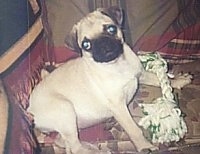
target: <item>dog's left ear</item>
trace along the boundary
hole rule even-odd
[[[77,25],[74,25],[70,33],[66,36],[65,41],[65,43],[66,47],[67,47],[72,50],[76,52],[82,56],[82,52],[81,49],[78,44],[77,28]]]
[[[120,8],[116,6],[113,6],[109,8],[99,8],[98,11],[99,11],[103,14],[109,16],[115,23],[121,27],[123,23],[123,10]]]

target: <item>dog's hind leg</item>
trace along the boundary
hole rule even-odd
[[[66,149],[67,154],[76,153],[82,145],[79,140],[78,137],[77,118],[74,108],[70,101],[67,100],[61,96],[57,96],[57,97],[52,98],[51,102],[52,100],[51,106],[48,106],[48,116],[48,120],[46,120],[46,118],[38,123],[40,127],[49,128],[55,130],[60,133],[60,137],[58,139],[55,144],[59,146],[60,147],[65,147]],[[36,127],[37,125],[37,120],[36,122]],[[51,120],[51,122],[48,121]],[[56,103],[53,102],[58,102]]]
[[[59,106],[56,107],[56,112],[51,114],[56,117],[58,117],[53,119],[53,125],[55,125],[55,129],[59,132],[62,138],[62,140],[64,140],[66,151],[67,154],[110,154],[110,152],[101,151],[96,148],[95,148],[92,146],[84,145],[86,144],[81,143],[78,137],[78,136],[77,115],[71,102],[64,99],[59,99]]]

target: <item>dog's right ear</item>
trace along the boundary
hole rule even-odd
[[[78,44],[77,28],[77,25],[74,25],[70,33],[66,36],[65,41],[65,46],[70,49],[76,52],[80,55],[82,56],[82,52],[81,49]]]
[[[123,24],[124,13],[122,9],[116,6],[112,6],[108,8],[98,8],[97,10],[101,12],[101,13],[110,17],[117,25],[121,27]]]

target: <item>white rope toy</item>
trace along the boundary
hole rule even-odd
[[[175,103],[174,97],[167,74],[167,62],[157,53],[150,53],[143,55],[139,55],[140,60],[143,65],[145,70],[156,74],[160,83],[161,88],[162,92],[162,97],[159,98],[153,101],[152,104],[139,104],[139,105],[142,109],[145,115],[139,122],[139,125],[143,127],[145,129],[149,131],[151,138],[152,142],[155,143],[161,143],[175,141],[179,141],[181,137],[182,139],[187,131],[187,128],[182,115],[181,111],[178,107],[178,105],[176,101]]]

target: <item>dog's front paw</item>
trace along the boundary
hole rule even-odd
[[[187,73],[183,74],[179,73],[181,74],[179,74],[176,76],[175,77],[172,81],[171,79],[171,86],[174,88],[180,89],[187,85],[191,83],[193,77],[191,77],[193,76]]]

